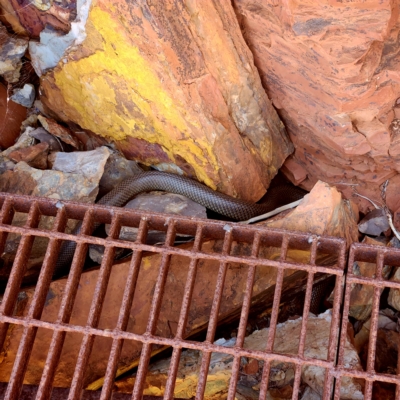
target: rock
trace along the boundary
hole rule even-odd
[[[37,0],[39,1],[29,2],[22,6],[16,3],[5,1],[2,2],[2,19],[6,21],[11,26],[13,31],[23,35],[34,39],[38,38],[40,33],[46,26],[50,29],[62,31],[66,33],[71,29],[71,22],[74,18],[76,14],[76,7],[71,7],[71,2],[65,2],[46,0]],[[30,44],[35,41],[31,40]]]
[[[27,127],[24,132],[20,135],[16,143],[8,148],[2,152],[1,151],[1,156],[9,158],[9,154],[10,154],[16,151],[30,147],[34,145],[35,144],[35,140],[30,135],[31,132],[35,129],[31,127]]]
[[[368,319],[371,314],[374,289],[372,285],[353,284],[352,287],[350,300],[349,315],[354,318],[361,321]],[[371,278],[376,277],[376,264],[366,262],[358,261],[353,264],[353,274]],[[363,243],[373,245],[382,246],[382,243],[370,237],[366,236],[363,241]],[[389,278],[392,268],[391,266],[385,265],[382,271],[382,277],[385,279]]]
[[[5,157],[1,157],[0,155],[0,175],[9,170],[13,170],[15,166],[15,162],[14,164],[12,161]]]
[[[7,171],[0,175],[0,191],[11,193],[46,197],[63,200],[74,200],[84,202],[95,202],[100,178],[109,153],[108,148],[100,148],[94,151],[74,153],[57,153],[54,170],[40,170],[31,167],[23,161],[16,164],[13,170]],[[17,250],[20,239],[20,235],[10,233],[7,237],[6,246],[2,258],[5,267],[0,270],[0,279],[7,277]],[[27,265],[29,274],[36,274],[36,268],[40,268],[47,245],[49,239],[36,236],[29,261]],[[40,220],[39,229],[51,229],[53,225],[53,217],[42,216]],[[27,219],[27,214],[16,213],[13,219],[13,225],[21,226],[25,224]],[[70,232],[76,227],[76,221],[70,220],[66,231]]]
[[[35,89],[33,85],[31,84],[25,84],[22,89],[16,89],[11,97],[11,100],[25,107],[29,108],[33,105],[35,98]]]
[[[28,39],[9,35],[6,29],[0,21],[0,75],[9,83],[17,83],[20,77],[20,70],[22,66],[21,58],[24,56],[28,46]]]
[[[390,228],[389,222],[383,209],[374,209],[367,214],[360,222],[358,225],[359,232],[369,235],[375,236],[379,236],[383,233],[387,232]]]
[[[83,129],[113,140],[126,157],[148,165],[169,165],[219,191],[255,202],[264,194],[271,180],[293,148],[277,115],[266,95],[253,62],[253,56],[244,41],[231,4],[208,1],[204,3],[165,1],[158,0],[150,6],[145,3],[127,3],[119,0],[110,7],[108,0],[102,0],[91,7],[84,26],[82,10],[77,10],[81,36],[73,52],[64,51],[63,37],[47,38],[41,45],[59,60],[56,69],[47,72],[41,83],[41,101],[63,121],[77,124]],[[31,50],[32,62],[40,74],[51,65],[41,66],[45,57]],[[132,24],[120,19],[120,15],[129,15]],[[88,9],[87,3],[82,3],[82,8]]]
[[[288,178],[294,182],[302,180],[302,187],[309,190],[319,180],[335,185],[365,213],[373,208],[367,200],[354,195],[352,184],[359,193],[376,201],[380,200],[380,185],[387,179],[397,179],[400,171],[400,143],[393,126],[400,90],[400,78],[396,72],[398,68],[397,55],[400,45],[397,39],[400,28],[400,16],[390,0],[365,2],[299,1],[290,2],[242,0],[233,0],[233,4],[245,39],[252,51],[264,86],[283,120],[295,147],[295,152],[283,169]]]
[[[305,390],[301,398],[301,400],[322,400],[322,396],[321,396],[316,392],[314,391],[308,386]]]
[[[376,341],[375,366],[374,364],[375,373],[382,374],[397,375],[397,363],[400,338],[400,334],[394,330],[382,329],[378,329]],[[396,390],[396,385],[389,385],[384,382],[374,381],[374,392],[379,391],[381,395],[385,392],[385,397],[378,397],[374,396],[374,399],[392,399],[396,398],[395,394]],[[360,353],[360,358],[366,370],[368,351],[368,342],[366,342]]]
[[[305,346],[305,357],[321,360],[326,360],[329,340],[331,317],[329,311],[316,317],[310,316],[307,323],[307,336]],[[221,398],[227,394],[233,361],[233,357],[223,353],[213,353],[211,360],[206,389],[205,398]],[[197,386],[201,359],[199,352],[184,350],[181,355],[178,372],[178,377],[175,387],[174,396],[190,398],[195,395]],[[271,367],[269,398],[291,398],[292,391],[287,383],[293,384],[294,378],[293,364],[273,361]],[[276,334],[273,352],[281,354],[298,354],[298,343],[302,318],[278,324]],[[146,377],[145,395],[163,395],[171,359],[165,359],[150,365],[150,370]],[[308,384],[313,391],[321,397],[323,390],[325,369],[311,365],[302,367],[302,382]],[[346,399],[363,399],[362,387],[356,379],[342,377],[341,398]],[[259,351],[265,351],[265,344],[267,340],[269,329],[264,329],[253,333],[245,339],[244,348]],[[348,368],[361,370],[360,360],[351,343],[347,340],[345,349],[345,361]],[[258,398],[259,384],[261,378],[263,362],[258,360],[259,369],[254,369],[254,378],[259,382],[252,387],[253,396],[249,397],[248,391],[246,398]],[[245,382],[250,378],[245,368],[249,360],[242,359],[239,375],[239,385],[249,387]],[[126,391],[132,391],[135,378],[129,378],[115,383],[116,387],[121,387]],[[235,344],[233,338],[228,341],[220,339],[215,344],[231,347]],[[285,390],[290,397],[279,397]]]
[[[388,304],[397,310],[400,311],[400,290],[398,289],[390,288],[389,291],[388,300]],[[399,282],[400,280],[400,268],[397,267],[397,268],[393,276],[390,280],[395,282]]]
[[[180,215],[197,218],[207,218],[206,208],[195,202],[183,196],[171,193],[159,192],[152,192],[148,193],[144,193],[137,196],[126,204],[125,208],[132,209]],[[126,240],[135,241],[137,236],[137,228],[122,227],[120,234],[120,239]],[[149,231],[147,239],[148,239],[147,244],[153,244],[158,242],[162,242],[165,240],[165,236],[164,232],[154,231]],[[109,224],[106,228],[107,234],[109,234]]]
[[[166,213],[197,218],[207,218],[206,208],[191,200],[183,196],[171,193],[161,192],[141,193],[126,204],[124,208],[163,213]],[[167,233],[153,230],[149,230],[146,239],[146,244],[156,244],[165,242],[166,234]],[[138,228],[122,226],[120,232],[119,239],[123,240],[134,241],[137,239]],[[95,245],[89,247],[89,255],[92,260],[101,265],[104,252],[104,247]],[[175,239],[175,243],[190,241],[192,236],[177,234]],[[106,233],[110,234],[110,225],[106,224]],[[118,256],[120,255],[118,251]]]
[[[299,231],[321,235],[336,236],[346,238],[348,247],[353,242],[358,242],[358,230],[357,226],[358,216],[358,209],[351,201],[343,200],[341,194],[334,188],[323,182],[319,181],[313,188],[310,193],[306,195],[299,206],[283,217],[274,218],[261,224],[272,228],[276,228]]]
[[[49,151],[62,151],[63,149],[60,141],[46,131],[44,128],[40,127],[29,133],[30,136],[38,140],[42,143],[46,143],[49,147]]]
[[[100,181],[100,185],[99,192],[101,196],[109,192],[116,186],[125,179],[133,175],[138,172],[141,172],[142,170],[135,161],[128,160],[117,152],[111,152],[109,157],[105,166],[103,175]]]
[[[109,156],[110,152],[107,147],[102,147],[95,150],[83,152],[74,152],[70,153],[60,152],[57,153],[55,159],[52,170],[61,171],[65,173],[73,174],[81,177],[96,185],[90,189],[95,192],[89,195],[92,202],[96,197],[98,189],[98,185],[104,170],[104,167]],[[82,184],[82,190],[88,190],[87,185]],[[79,190],[79,185],[77,181],[76,185],[76,189]]]
[[[49,146],[47,143],[42,143],[29,147],[13,151],[8,155],[10,159],[16,163],[23,161],[27,163],[31,167],[44,170],[47,169],[47,157]]]
[[[379,311],[377,329],[392,330],[396,331],[397,327],[397,318],[394,314],[393,310],[389,309]],[[363,323],[362,327],[359,332],[355,336],[354,341],[354,345],[356,349],[358,354],[360,354],[363,348],[368,345],[370,334],[370,329],[371,321],[370,319],[364,323]]]
[[[64,142],[72,146],[76,149],[80,148],[79,141],[74,137],[69,129],[64,127],[60,125],[55,121],[49,118],[44,117],[39,114],[38,118],[44,129]]]
[[[3,150],[13,145],[20,134],[21,130],[21,125],[26,117],[27,109],[9,99],[6,87],[0,83],[0,150],[3,149]]]
[[[390,179],[388,185],[386,189],[386,202],[389,209],[393,211],[393,222],[396,229],[400,231],[400,175]]]
[[[37,34],[40,35],[40,42],[29,41],[29,51],[32,58],[32,64],[38,76],[42,76],[46,71],[57,66],[63,57],[66,50],[75,45],[79,45],[85,38],[85,27],[91,2],[87,0],[85,0],[76,4],[72,11],[68,5],[62,7],[58,12],[60,18],[56,18],[60,21],[64,20],[65,25],[56,27],[60,29],[54,29],[48,24],[45,25],[43,15],[37,18],[43,25]],[[50,11],[44,14],[44,16],[50,14]],[[57,9],[57,5],[52,9]],[[66,58],[61,61],[66,62]],[[28,26],[32,27],[33,23]],[[50,21],[52,22],[54,26],[54,21]]]

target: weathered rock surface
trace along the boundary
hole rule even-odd
[[[5,28],[0,21],[0,74],[7,82],[11,83],[18,82],[20,75],[20,70],[22,66],[22,61],[21,59],[24,55],[27,49],[28,45],[28,41],[26,38],[16,37],[9,35],[6,28]]]
[[[117,0],[111,8],[108,1],[100,0],[92,5],[85,26],[86,38],[73,53],[63,54],[62,59],[54,70],[43,75],[41,83],[42,101],[64,121],[77,123],[83,128],[117,141],[118,146],[127,156],[147,164],[169,166],[170,170],[179,170],[220,191],[249,200],[257,200],[265,193],[270,181],[293,148],[277,115],[262,87],[252,55],[244,41],[231,4],[208,1],[202,3],[166,1],[157,1],[150,6],[145,2],[128,3]],[[42,58],[40,54],[31,51],[32,63],[37,71]],[[130,15],[122,20],[121,15]]]
[[[34,38],[39,36],[41,32],[46,26],[54,31],[60,31],[65,33],[69,31],[71,27],[71,22],[76,14],[76,0],[61,1],[43,0],[31,2],[24,2],[20,3],[6,0],[0,0],[1,7],[3,11],[2,18],[12,27],[13,31],[21,35],[32,37]]]
[[[5,149],[13,145],[18,137],[21,131],[21,125],[22,121],[26,118],[27,110],[26,108],[14,102],[9,98],[9,94],[7,89],[4,85],[0,84],[0,149]]]
[[[12,100],[16,103],[28,108],[32,106],[34,102],[35,98],[35,89],[33,85],[31,84],[26,84],[20,89],[16,89],[11,97]]]
[[[76,149],[80,147],[79,141],[74,137],[69,129],[62,126],[55,121],[49,118],[39,115],[38,118],[44,129],[64,142],[70,145]]]
[[[183,215],[188,217],[201,218],[207,218],[206,208],[199,204],[184,196],[176,194],[163,192],[151,192],[140,194],[126,204],[124,208],[179,215]],[[138,230],[139,229],[125,226],[121,228],[120,239],[134,241],[136,240]],[[152,244],[165,241],[166,236],[165,232],[153,231],[149,230],[147,237],[147,242]],[[110,226],[106,225],[106,231],[108,235]],[[180,234],[175,240],[179,240]]]
[[[162,213],[166,213],[197,218],[207,218],[206,208],[186,197],[176,194],[156,191],[148,193],[141,193],[127,203],[123,208]],[[149,230],[146,239],[146,244],[157,244],[164,243],[166,238],[166,233],[154,230]],[[119,239],[124,240],[133,241],[137,240],[138,228],[122,226],[119,235]],[[92,260],[101,265],[104,254],[104,246],[97,245],[89,246],[89,255]],[[174,243],[176,244],[193,240],[192,236],[177,234]],[[106,224],[105,230],[108,235],[110,234],[110,225]],[[117,248],[117,258],[119,255],[119,251]]]
[[[0,175],[0,191],[19,194],[41,196],[63,200],[74,200],[84,202],[94,202],[98,191],[98,186],[109,152],[107,148],[103,147],[90,152],[57,153],[54,164],[53,170],[42,170],[30,167],[25,161],[18,162],[12,170],[8,170]],[[2,255],[3,267],[0,271],[1,276],[7,276],[10,267],[17,251],[21,236],[16,234],[10,233],[7,237],[5,249]],[[10,155],[15,154],[27,156],[35,153],[43,144],[29,147],[25,146],[28,140],[35,140],[29,136],[29,129],[21,137],[19,143],[1,154]],[[48,239],[43,237],[36,237],[28,264],[28,270],[40,264],[46,250]],[[55,218],[42,216],[40,220],[39,229],[51,229]],[[15,213],[12,224],[19,226],[25,225],[27,218],[27,214],[21,213]],[[70,220],[67,227],[67,231],[71,231],[76,225],[76,221]],[[33,270],[28,272],[34,274]]]
[[[116,186],[125,179],[132,176],[136,173],[143,171],[138,165],[135,161],[128,160],[117,152],[111,152],[111,153],[107,160],[106,164],[104,168],[104,172],[101,178],[99,185],[99,194],[103,195],[109,192]]]
[[[379,186],[387,179],[399,179],[400,165],[400,151],[398,130],[394,129],[399,114],[400,81],[398,55],[400,48],[398,37],[400,26],[399,4],[390,0],[348,1],[313,0],[284,2],[272,0],[233,0],[244,36],[253,53],[263,84],[284,122],[296,149],[294,155],[285,164],[285,172],[295,182],[301,182],[304,187],[310,189],[318,179],[335,185],[357,203],[364,212],[373,207],[365,200],[352,195],[351,183],[356,185],[358,192],[375,200],[380,200]]]
[[[39,169],[47,169],[47,157],[49,146],[47,143],[41,143],[22,149],[13,151],[9,154],[9,158],[16,163],[23,161],[27,163],[31,167]]]
[[[374,236],[379,236],[383,233],[387,232],[390,228],[389,222],[386,215],[384,209],[378,208],[371,211],[362,219],[358,225],[358,228],[361,233],[363,233]]]
[[[53,136],[47,132],[44,128],[40,127],[30,132],[29,135],[30,136],[36,139],[41,143],[46,143],[48,146],[50,151],[54,151],[57,152],[62,150],[62,147],[59,141]]]
[[[291,230],[300,231],[322,235],[344,237],[347,241],[347,245],[358,241],[358,229],[357,225],[358,219],[358,209],[352,201],[342,200],[342,194],[334,187],[332,187],[326,183],[319,181],[314,187],[309,194],[305,196],[300,205],[282,218],[280,217],[262,223],[271,228],[277,228]]]

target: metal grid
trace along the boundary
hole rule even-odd
[[[350,248],[348,266],[348,270],[346,276],[346,286],[343,311],[340,343],[338,357],[338,362],[334,372],[335,377],[337,381],[335,389],[335,399],[340,399],[340,388],[343,377],[351,377],[360,379],[365,381],[364,399],[368,400],[373,398],[373,393],[374,383],[378,382],[382,382],[396,385],[396,390],[395,399],[400,398],[400,358],[398,359],[397,368],[397,375],[379,373],[375,372],[376,348],[378,329],[378,318],[380,301],[383,289],[388,288],[400,289],[400,282],[390,281],[382,277],[382,271],[385,265],[396,267],[400,266],[400,250],[395,248],[355,243]],[[369,286],[373,288],[372,308],[370,329],[368,345],[368,353],[366,365],[366,371],[359,371],[346,367],[344,359],[346,334],[349,317],[349,312],[351,304],[351,291],[356,284],[361,285]],[[375,263],[376,267],[374,277],[365,277],[355,272],[355,263],[360,261],[363,262]]]
[[[202,358],[196,397],[203,399],[211,356],[215,352],[233,355],[234,360],[227,399],[234,399],[239,375],[241,356],[264,361],[260,390],[260,399],[266,398],[272,361],[277,360],[295,364],[295,375],[293,387],[293,399],[298,398],[302,367],[309,365],[325,368],[323,399],[329,399],[334,389],[335,398],[339,399],[341,375],[363,377],[368,383],[375,379],[398,383],[397,376],[375,376],[373,370],[374,344],[371,340],[367,372],[347,370],[343,364],[344,338],[340,341],[339,362],[335,365],[338,352],[341,301],[343,292],[346,251],[345,242],[341,239],[231,223],[125,210],[109,207],[6,194],[0,194],[0,250],[3,251],[8,233],[16,233],[22,236],[0,310],[0,345],[3,346],[9,324],[23,325],[24,330],[5,395],[9,399],[19,398],[23,389],[23,381],[38,328],[51,329],[53,334],[40,384],[35,392],[37,399],[48,399],[52,390],[52,384],[67,332],[81,333],[83,337],[71,387],[68,391],[68,399],[79,399],[83,394],[84,376],[95,337],[111,337],[112,343],[104,384],[98,398],[107,399],[112,397],[113,382],[124,340],[134,340],[143,343],[134,389],[131,398],[138,399],[142,397],[153,345],[171,346],[173,350],[164,398],[172,399],[182,349],[201,350]],[[285,273],[289,270],[305,271],[307,280],[303,318],[297,354],[276,354],[273,350]],[[336,276],[327,360],[307,358],[304,354],[309,311],[315,276],[318,272]],[[262,266],[274,267],[277,272],[268,339],[263,352],[243,348],[251,302],[256,268]],[[213,344],[218,321],[218,314],[227,271],[231,263],[240,263],[249,267],[235,347],[230,348]],[[217,260],[219,264],[218,274],[205,342],[195,342],[184,338],[198,263],[203,259]],[[182,255],[190,259],[187,268],[187,280],[176,333],[173,338],[159,337],[155,333],[171,257]],[[146,331],[141,335],[126,331],[131,306],[137,284],[142,257],[146,251],[162,255]],[[98,324],[112,268],[115,247],[131,249],[133,253],[117,325],[113,330],[98,329]],[[86,326],[76,326],[69,323],[79,281],[89,244],[97,244],[106,247]],[[47,322],[40,319],[60,246],[63,240],[77,241],[77,247],[66,285],[57,321]],[[15,317],[13,313],[33,241],[36,236],[49,237],[49,242],[37,285],[26,317]],[[393,283],[383,282],[379,275],[384,261],[391,263],[393,250],[369,247],[367,253],[361,246],[353,246],[350,255],[350,264],[359,257],[377,259],[378,280],[366,280],[350,273],[346,291],[342,330],[346,331],[349,301],[349,283],[361,281],[375,286],[373,316],[376,320],[381,286],[400,286]],[[144,244],[149,229],[166,231],[166,243],[160,247]],[[310,251],[310,262],[301,264],[287,261],[287,252],[293,249]],[[121,226],[139,227],[138,239],[134,242],[122,241],[118,239]],[[104,239],[90,236],[91,228],[95,222],[111,224],[110,235]],[[188,250],[172,246],[177,233],[195,236],[193,247]],[[222,253],[206,253],[202,251],[202,242],[207,239],[223,240]],[[250,256],[237,256],[230,253],[233,241],[251,244]],[[278,261],[259,257],[260,249],[264,246],[281,247]],[[81,232],[76,236],[63,232],[68,219],[83,220]],[[41,215],[56,217],[51,231],[37,229]],[[15,211],[29,215],[25,226],[19,227],[11,225]],[[320,254],[329,256],[336,261],[333,266],[318,265]],[[367,383],[366,394],[372,390]]]

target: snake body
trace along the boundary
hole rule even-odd
[[[119,207],[124,206],[131,198],[140,193],[148,191],[159,190],[177,194],[183,195],[213,211],[239,221],[246,220],[270,211],[282,205],[301,199],[304,195],[304,191],[288,184],[281,184],[268,193],[266,202],[262,204],[256,204],[237,199],[222,193],[217,192],[194,180],[189,178],[169,173],[156,171],[148,171],[146,172],[139,172],[121,182],[111,191],[99,200],[97,204]],[[53,279],[59,278],[68,274],[76,247],[76,242],[70,241],[63,243],[55,268]],[[81,227],[79,224],[73,233],[77,235],[80,231]],[[97,224],[94,229],[99,225]]]

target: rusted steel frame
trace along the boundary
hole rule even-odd
[[[177,330],[175,337],[178,340],[182,340],[186,329],[187,323],[193,292],[197,270],[198,260],[197,258],[192,258],[189,267],[184,292],[180,314],[178,321]],[[173,351],[164,393],[164,398],[169,400],[173,398],[174,391],[179,365],[180,358],[182,351],[182,347],[174,347]],[[194,253],[198,253],[201,248],[203,237],[203,226],[199,224],[196,234],[192,250]]]
[[[44,231],[22,227],[4,226],[0,224],[0,231],[4,231],[26,235],[31,235],[70,241],[89,245],[92,244],[103,246],[123,248],[135,251],[144,251],[152,253],[167,253],[170,255],[175,255],[190,258],[194,257],[191,249],[188,250],[176,247],[161,247],[109,238],[107,239],[80,234],[76,236],[59,232],[49,233],[49,231]],[[315,273],[319,272],[329,274],[342,275],[343,271],[333,266],[329,267],[316,265],[311,266],[305,263],[285,262],[260,258],[253,258],[250,256],[233,256],[228,254],[224,255],[217,253],[210,253],[200,252],[195,255],[199,258],[206,260],[223,260],[228,263],[250,263],[255,262],[260,266],[264,266],[287,269],[292,269]]]
[[[52,330],[84,334],[85,333],[92,335],[119,339],[139,341],[145,344],[155,344],[165,346],[188,348],[188,349],[229,354],[233,356],[239,355],[235,349],[218,345],[171,338],[166,338],[149,335],[140,335],[128,332],[121,332],[113,330],[103,330],[67,324],[59,324],[36,320],[29,320],[22,318],[0,316],[0,322],[6,321],[10,323],[28,326],[32,325]],[[329,368],[332,364],[323,360],[299,357],[294,355],[270,354],[260,351],[248,349],[243,349],[240,354],[244,357],[255,358],[264,361],[275,360],[285,362],[300,363],[306,365],[313,365],[320,366],[324,368]]]
[[[341,276],[336,276],[336,279],[334,291],[334,298],[332,310],[332,315],[329,340],[327,361],[332,362],[333,366],[336,366],[338,352],[339,338],[339,329],[341,318],[341,310],[343,303],[343,297],[345,282],[345,275]],[[325,370],[324,386],[323,393],[323,400],[328,400],[332,398],[333,389],[335,384],[335,368],[330,368]],[[346,264],[346,247],[344,243],[340,250],[338,261],[338,267],[344,271]]]
[[[110,276],[112,267],[114,262],[115,248],[111,246],[106,246],[93,296],[87,322],[85,327],[97,327],[99,322]],[[89,360],[95,338],[95,336],[86,334],[83,337],[76,365],[68,398],[72,400],[80,397],[83,389],[86,367]],[[120,232],[119,213],[113,217],[109,237],[114,238],[118,237]]]
[[[379,373],[375,373],[373,372],[369,373],[365,371],[360,371],[338,366],[336,368],[335,377],[339,378],[344,376],[357,378],[358,379],[363,379],[367,381],[378,381],[387,383],[400,384],[400,376],[398,375],[387,374]]]
[[[245,290],[243,299],[238,331],[236,342],[234,347],[240,351],[243,347],[245,339],[247,322],[250,311],[256,268],[256,264],[250,264],[248,267],[248,271]],[[241,356],[236,356],[233,361],[227,399],[230,400],[234,400],[236,396],[236,390],[239,374]],[[258,231],[254,236],[251,255],[252,258],[257,258],[260,247],[261,236]]]
[[[146,329],[145,336],[153,336],[156,329],[167,277],[170,265],[171,255],[168,253],[163,253],[160,265],[159,272],[154,290],[154,293],[149,314],[148,323]],[[132,399],[136,399],[138,400],[142,398],[147,371],[148,371],[153,343],[149,342],[143,344],[134,387],[132,395]],[[175,223],[172,218],[168,223],[167,234],[164,247],[169,247],[173,246],[176,232],[175,227]]]
[[[40,273],[37,287],[36,288],[27,314],[27,318],[32,319],[40,319],[51,281],[61,242],[56,239],[50,239],[43,262],[43,266]],[[26,326],[23,332],[17,354],[9,380],[9,383],[5,397],[10,399],[19,397],[21,393],[23,380],[25,375],[38,327],[34,326]],[[64,210],[61,209],[57,214],[53,228],[53,232],[64,228],[66,223],[66,216]]]
[[[275,287],[274,296],[270,320],[270,325],[267,339],[266,348],[266,352],[271,353],[273,352],[273,346],[275,338],[276,333],[276,329],[278,318],[280,301],[282,292],[283,281],[284,275],[284,269],[278,269]],[[264,400],[267,396],[267,393],[269,380],[270,370],[270,361],[265,361],[264,363],[261,381],[260,384],[260,391],[259,398]],[[289,235],[284,235],[281,246],[280,261],[283,262],[286,258],[288,249],[289,239],[290,241]]]
[[[34,239],[34,236],[30,235],[22,235],[17,252],[9,278],[5,293],[0,308],[0,315],[11,315],[13,311],[17,301],[20,286],[27,267],[27,262],[29,258]],[[25,226],[29,226],[30,229],[35,228],[38,226],[40,219],[39,209],[37,203],[33,203],[29,209],[28,216]],[[0,348],[2,348],[5,340],[8,328],[8,324],[6,323],[0,325]]]
[[[92,210],[95,220],[101,223],[110,223],[113,215],[121,210],[119,208],[68,201],[60,201],[38,197],[15,195],[0,193],[0,202],[4,205],[10,200],[15,211],[27,212],[29,209],[28,205],[34,202],[40,206],[40,211],[42,215],[55,216],[60,207],[64,207],[68,218],[82,220],[87,211]],[[269,228],[267,236],[265,235],[266,229],[260,226],[238,224],[236,223],[229,223],[233,230],[233,240],[235,240],[251,243],[252,238],[255,231],[263,232],[265,236],[263,238],[267,245],[273,246],[280,243],[282,236],[287,231]],[[145,218],[148,220],[148,228],[162,231],[166,231],[165,221],[172,218],[159,213],[130,210],[124,209],[120,221],[122,226],[139,226],[140,219]],[[204,224],[204,220],[193,218],[188,219],[182,216],[174,216],[175,223],[177,232],[190,234],[194,235],[199,224]],[[204,227],[204,238],[223,239],[225,232],[226,223],[219,221],[208,220]],[[319,237],[319,250],[323,252],[333,253],[337,251],[342,244],[343,240],[336,237]],[[308,249],[310,237],[318,235],[309,235],[302,232],[291,232],[291,242],[294,248],[303,249]],[[57,238],[65,240],[74,240],[74,235],[69,236],[60,232]],[[36,230],[35,236],[48,236],[48,231]],[[13,230],[18,227],[12,227],[2,224],[1,228]]]
[[[220,266],[218,272],[216,285],[214,293],[207,332],[206,339],[203,343],[202,357],[199,374],[196,394],[196,398],[203,398],[204,396],[208,372],[210,362],[212,353],[207,347],[213,343],[218,321],[218,317],[227,270],[229,265],[222,257],[226,256],[230,251],[233,239],[232,238],[232,229],[227,226],[221,254]]]
[[[129,314],[132,304],[139,274],[142,257],[142,252],[133,252],[124,293],[120,309],[118,321],[115,330],[118,331],[124,331],[127,327],[129,319]],[[117,369],[119,358],[121,353],[124,340],[119,338],[114,338],[111,349],[103,386],[102,388],[100,400],[110,399],[112,395],[113,385]],[[147,221],[142,218],[139,228],[137,238],[137,242],[142,243],[145,241],[147,233]]]
[[[52,323],[54,331],[47,356],[36,399],[44,400],[47,399],[52,390],[52,384],[56,370],[61,354],[65,337],[67,332],[58,328],[68,324],[72,311],[74,302],[86,256],[87,248],[87,243],[78,243],[71,266],[71,269],[66,283],[56,323]],[[83,235],[91,231],[93,225],[92,210],[88,210],[84,217],[79,235]]]
[[[312,241],[311,264],[315,264],[317,248],[328,253],[340,252],[343,247],[343,241],[336,238],[322,238],[301,233],[289,233],[278,230],[268,230],[267,236],[263,228],[207,221],[167,217],[154,213],[123,212],[118,224],[113,216],[118,209],[68,202],[59,203],[49,199],[30,200],[33,206],[27,207],[26,196],[7,197],[1,194],[2,208],[0,231],[0,247],[9,232],[21,234],[23,238],[37,236],[49,237],[51,241],[47,251],[52,254],[60,240],[75,240],[78,244],[59,315],[56,323],[49,323],[39,320],[41,312],[40,301],[36,300],[34,311],[23,319],[10,316],[12,300],[5,302],[7,314],[0,315],[0,320],[6,325],[11,322],[25,326],[25,331],[35,332],[39,326],[54,330],[53,338],[38,393],[38,398],[48,398],[66,332],[81,332],[87,340],[82,344],[74,379],[75,384],[69,392],[70,399],[81,395],[85,365],[91,350],[92,339],[96,336],[113,337],[116,349],[110,355],[110,366],[107,371],[103,398],[110,398],[112,383],[123,340],[137,340],[144,344],[137,382],[133,398],[141,397],[152,346],[152,344],[173,345],[175,354],[165,398],[172,398],[181,348],[197,349],[203,352],[200,381],[198,387],[198,396],[204,393],[211,352],[230,354],[234,357],[234,368],[229,390],[230,398],[233,398],[237,382],[241,356],[263,360],[265,365],[263,373],[268,379],[270,360],[278,360],[296,364],[294,396],[297,397],[301,368],[305,365],[318,365],[324,368],[331,368],[331,362],[304,359],[305,323],[301,330],[300,356],[277,355],[272,352],[284,272],[287,268],[309,272],[304,314],[307,318],[314,272],[322,272],[337,275],[337,283],[344,273],[340,263],[337,268],[285,262],[289,239],[293,248],[307,249]],[[144,336],[123,332],[130,306],[120,312],[119,326],[111,332],[96,329],[112,262],[113,247],[131,248],[139,261],[143,250],[162,254],[162,261],[147,331]],[[278,276],[271,318],[271,325],[266,352],[243,349],[244,335],[251,302],[251,294],[256,265],[277,268]],[[202,343],[186,341],[182,339],[186,324],[198,259],[211,259],[220,261],[220,267],[206,342]],[[217,347],[213,343],[226,272],[229,263],[246,263],[249,267],[246,291],[239,326],[238,338],[235,348]],[[188,257],[191,261],[186,285],[188,289],[182,305],[177,336],[173,339],[155,337],[154,333],[170,261],[172,254]],[[87,246],[92,243],[106,246],[106,253],[92,305],[93,311],[87,325],[83,327],[68,324]],[[167,245],[163,247],[144,245],[142,240],[132,243],[115,239],[120,226],[155,225],[164,227],[166,219],[169,223]],[[65,234],[57,223],[51,231],[38,230],[33,226],[38,224],[39,209],[47,215],[62,215],[56,211],[61,209],[65,218],[84,219],[82,230],[78,236]],[[176,231],[194,232],[196,227],[195,247],[190,251],[170,247]],[[201,252],[201,243],[205,235],[221,238],[225,234],[223,252],[210,254]],[[111,238],[99,239],[87,235],[94,221],[113,222]],[[269,245],[282,245],[280,261],[257,258],[261,239]],[[249,243],[254,239],[251,257],[230,256],[231,242],[240,239]],[[49,284],[51,267],[46,259],[35,295],[40,300]],[[7,224],[11,222],[13,209],[30,213],[26,227],[15,227]],[[14,298],[20,285],[19,277],[9,282],[5,299]],[[127,304],[131,304],[137,276],[127,285],[125,296]],[[21,354],[28,360],[27,342],[20,341]],[[21,241],[20,246],[26,253],[30,252],[28,239]],[[137,271],[140,264],[135,261],[132,268]],[[126,223],[127,213],[134,217]],[[10,390],[17,385],[14,378]],[[14,371],[20,370],[17,363]],[[334,346],[330,344],[330,355]],[[266,385],[261,391],[268,390]],[[339,295],[335,295],[335,299],[340,299]],[[23,370],[18,377],[25,374]]]
[[[378,326],[380,296],[383,288],[387,287],[400,288],[399,283],[391,282],[382,278],[382,271],[385,264],[388,264],[387,260],[396,260],[397,266],[400,262],[400,253],[398,249],[389,248],[381,246],[374,246],[359,244],[353,244],[350,249],[348,267],[349,271],[346,278],[346,286],[342,319],[341,335],[338,354],[338,362],[334,373],[337,380],[335,388],[335,399],[340,399],[341,379],[344,376],[357,378],[365,380],[364,399],[372,399],[373,383],[377,381],[400,384],[400,377],[395,375],[381,374],[375,372],[374,368],[376,352],[376,345]],[[372,301],[371,321],[368,347],[367,364],[367,371],[358,371],[345,368],[344,363],[346,336],[350,305],[352,287],[354,283],[372,286],[374,289]],[[368,252],[368,262],[375,262],[376,265],[375,278],[368,278],[360,276],[354,274],[354,262],[366,259],[365,252]],[[373,261],[371,258],[372,251],[376,257]]]
[[[46,400],[65,400],[68,396],[70,389],[68,388],[54,388],[51,394],[50,393]],[[38,386],[32,385],[23,385],[21,389],[21,398],[26,399],[34,399],[37,394],[38,390]],[[81,400],[100,400],[100,391],[96,391],[84,390],[80,399]],[[121,393],[113,393],[113,400],[127,400],[131,398],[131,394]],[[0,382],[0,398],[1,400],[5,399],[10,400],[5,395],[7,388],[7,383],[3,382]],[[147,396],[143,396],[143,400],[162,400],[162,397],[156,396]]]

